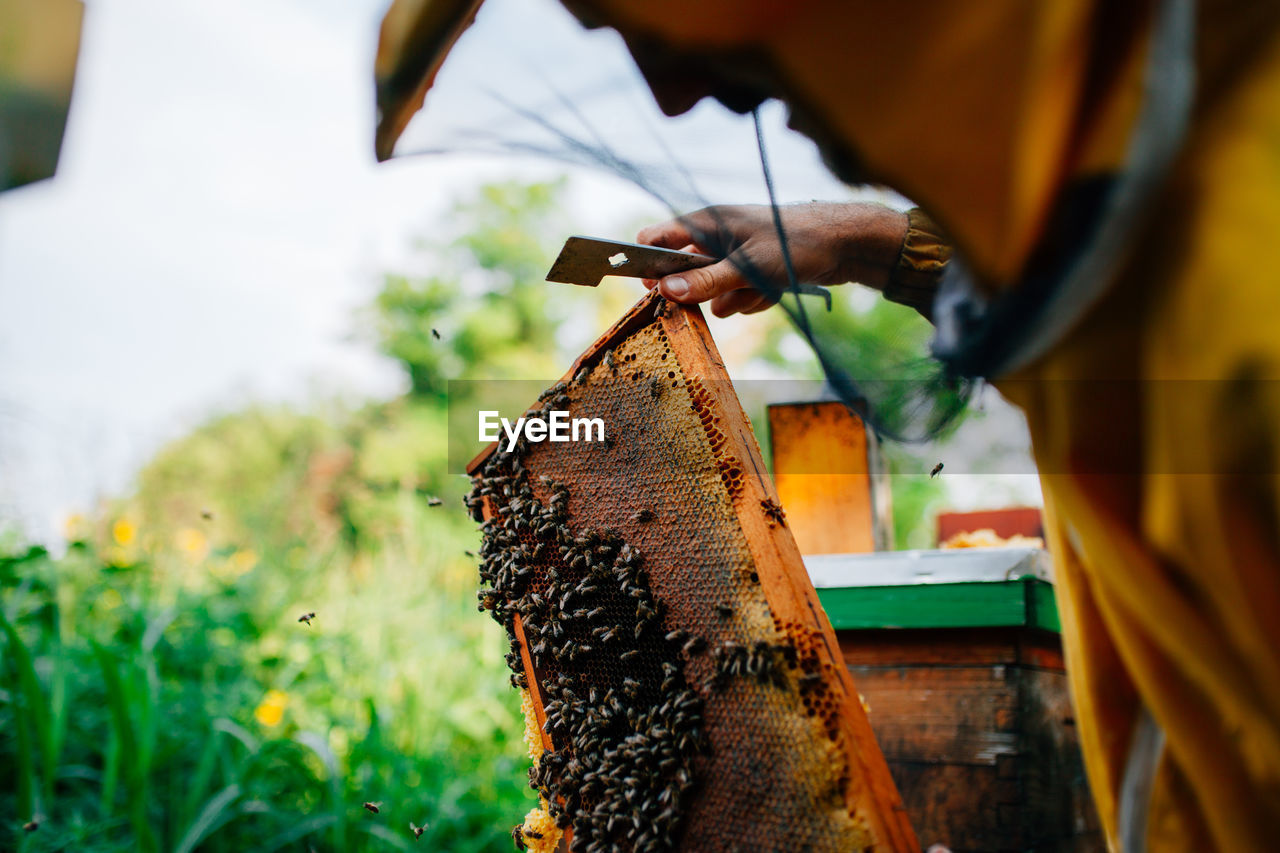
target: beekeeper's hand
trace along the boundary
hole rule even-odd
[[[754,313],[770,306],[774,301],[752,284],[751,277],[763,277],[771,288],[785,288],[788,284],[783,256],[771,209],[766,205],[712,206],[641,230],[636,242],[673,249],[700,252],[724,258],[715,264],[645,282],[648,287],[658,286],[665,298],[682,303],[711,302],[711,311],[720,318],[736,313]],[[908,226],[907,214],[873,203],[813,202],[779,207],[783,228],[798,283],[831,285],[854,281],[882,291],[900,254]]]

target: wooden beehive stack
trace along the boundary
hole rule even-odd
[[[868,717],[921,841],[944,844],[955,853],[991,853],[1014,850],[1101,851],[1104,845],[1086,784],[1069,697],[1047,554],[1034,547],[872,553],[884,516],[878,512],[875,448],[862,423],[840,403],[795,403],[769,407],[775,477],[819,596],[839,638],[842,653],[868,706]],[[989,528],[1001,536],[1042,536],[1038,509],[1016,508],[975,513],[948,513],[939,516],[940,539],[962,531]]]

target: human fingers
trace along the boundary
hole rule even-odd
[[[673,301],[684,303],[693,303],[702,302],[727,292],[749,286],[749,282],[743,278],[741,271],[731,260],[726,259],[705,267],[689,270],[665,277],[658,284],[664,297]]]
[[[659,280],[657,279],[643,278],[642,283],[646,289],[651,290],[658,285]],[[694,245],[690,244],[682,247],[679,251],[693,253],[697,253],[697,249]]]
[[[687,225],[678,218],[642,228],[637,234],[636,239],[637,243],[671,249],[676,249],[693,243],[693,235]]]
[[[744,307],[739,313],[746,314],[754,314],[766,310],[776,304],[775,301],[762,294],[757,293],[757,298],[754,304]]]
[[[752,288],[746,287],[720,294],[711,300],[710,305],[711,312],[718,317],[727,317],[736,313],[748,314],[757,312],[769,307],[771,303],[761,294]]]
[[[684,214],[676,218],[641,229],[637,235],[636,242],[665,248],[678,249],[683,246],[721,254],[727,253],[735,242],[731,222],[735,208],[731,206],[712,206]]]

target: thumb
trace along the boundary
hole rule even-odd
[[[673,301],[683,303],[697,303],[709,300],[720,294],[750,286],[736,266],[729,259],[724,259],[708,266],[687,271],[665,277],[659,281],[659,289],[664,297]]]

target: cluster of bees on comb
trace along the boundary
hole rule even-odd
[[[703,695],[683,677],[682,659],[711,651],[714,673],[699,686],[703,691],[717,689],[731,676],[752,676],[766,682],[781,680],[782,661],[795,650],[762,642],[751,646],[728,643],[709,649],[707,641],[685,630],[663,630],[664,605],[652,593],[641,552],[611,530],[573,529],[569,515],[570,489],[547,477],[533,478],[522,463],[528,445],[522,437],[510,453],[493,452],[477,474],[466,505],[481,528],[479,607],[505,627],[511,644],[507,658],[513,686],[528,691],[521,638],[537,677],[545,714],[542,730],[554,747],[536,756],[529,778],[558,830],[572,829],[571,850],[594,853],[611,850],[653,851],[674,849],[678,841],[682,815],[696,784],[692,761],[709,748],[703,729]],[[553,849],[556,841],[527,824],[512,831],[518,849]],[[545,417],[548,410],[568,404],[566,382],[549,388],[526,417]]]
[[[519,442],[511,453],[494,453],[484,467],[467,502],[484,535],[481,553],[479,605],[506,628],[512,646],[507,658],[514,687],[527,688],[516,624],[517,614],[544,700],[545,731],[555,748],[542,753],[530,771],[530,785],[539,791],[558,829],[573,828],[571,850],[593,852],[617,849],[645,851],[672,849],[678,834],[682,809],[694,785],[692,760],[707,747],[703,731],[703,701],[681,675],[680,654],[701,650],[699,643],[680,632],[662,631],[663,606],[650,590],[642,554],[613,531],[573,530],[568,523],[569,490],[545,477],[538,480],[546,498],[540,498],[520,460],[526,448]],[[545,838],[516,826],[513,836],[519,849]],[[544,401],[561,406],[562,386],[552,386]],[[606,667],[613,675],[600,678]]]

